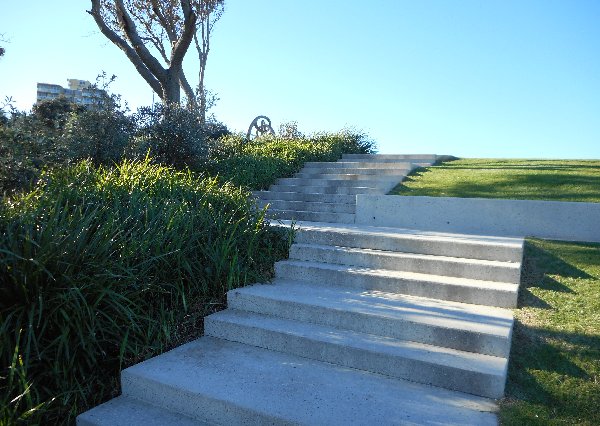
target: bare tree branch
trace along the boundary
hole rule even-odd
[[[166,77],[166,71],[160,63],[148,50],[141,39],[137,31],[135,24],[127,12],[122,0],[114,0],[117,12],[117,18],[120,25],[131,45],[139,57],[150,71],[160,80],[162,79],[158,76]]]
[[[135,67],[138,72],[157,94],[162,95],[162,88],[159,81],[140,59],[135,50],[130,47],[125,40],[120,37],[106,25],[101,16],[100,11],[100,0],[92,0],[92,9],[88,12],[94,19],[100,30],[109,40],[123,51]]]

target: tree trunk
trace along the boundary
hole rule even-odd
[[[163,103],[168,104],[180,104],[180,89],[179,78],[180,70],[173,69],[169,69],[165,78],[161,85],[163,90],[162,97]]]

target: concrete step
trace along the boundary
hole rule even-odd
[[[388,174],[361,174],[339,173],[341,174],[331,173],[312,174],[298,173],[293,177],[297,179],[303,179],[334,180],[338,181],[351,180],[355,181],[386,180],[393,180],[399,183],[408,173],[408,171],[399,171],[402,173]]]
[[[309,171],[333,168],[347,169],[364,168],[379,170],[411,169],[415,167],[413,163],[405,161],[393,161],[389,162],[373,161],[340,161],[336,162],[309,162],[305,163],[302,171],[310,172]]]
[[[254,285],[229,291],[227,296],[228,308],[339,328],[454,349],[508,358],[513,317],[511,310],[458,303],[383,292],[350,289],[328,288],[321,285],[293,281],[275,280],[272,284]]]
[[[520,263],[522,259],[524,240],[520,238],[490,237],[430,232],[397,228],[375,227],[360,225],[342,225],[336,226],[329,224],[320,225],[316,223],[304,224],[298,222],[295,242],[300,243],[339,246],[424,254],[452,257]]]
[[[394,176],[404,176],[410,172],[411,168],[388,168],[384,169],[378,168],[305,168],[295,175],[295,177],[310,177],[334,174],[334,175],[343,174],[374,175],[385,176],[389,175]]]
[[[273,185],[269,188],[270,191],[281,192],[287,192],[329,194],[351,195],[362,194],[385,194],[386,190],[361,183],[360,182],[360,186],[350,187],[322,186],[289,185],[281,185],[277,184]]]
[[[356,204],[356,199],[355,195],[330,194],[314,193],[288,192],[266,191],[256,191],[252,193],[254,197],[263,200],[279,200],[294,201],[317,202],[321,202],[347,204]]]
[[[513,308],[517,306],[518,285],[514,284],[443,276],[410,272],[384,270],[304,261],[287,260],[275,263],[276,277],[280,279],[310,282],[326,286],[342,287],[352,289],[375,290],[465,303],[506,308]]]
[[[77,417],[77,426],[163,426],[167,425],[171,426],[208,426],[211,424],[206,422],[197,420],[168,411],[155,405],[146,403],[138,400],[121,396],[113,399],[84,413]]]
[[[342,162],[357,161],[381,161],[385,162],[390,161],[408,161],[413,163],[418,162],[435,162],[442,156],[431,154],[343,154],[341,160]]]
[[[251,346],[207,337],[202,338],[129,368],[122,373],[122,387],[124,395],[160,407],[167,407],[174,412],[216,425],[266,424],[287,425],[360,425],[435,424],[496,425],[495,404],[489,399],[396,379]]]
[[[392,177],[382,177],[372,176],[365,177],[356,175],[350,179],[333,179],[325,178],[321,179],[301,178],[281,178],[276,180],[275,185],[288,185],[316,187],[355,187],[359,186],[379,188],[385,186],[386,183],[397,183],[399,182],[398,178]]]
[[[349,224],[354,223],[354,214],[350,213],[317,212],[313,211],[282,210],[277,209],[270,209],[266,212],[268,217],[274,219],[281,219],[301,221],[318,222],[341,223],[347,223]]]
[[[348,204],[325,202],[288,201],[286,200],[259,200],[259,206],[263,207],[269,204],[271,209],[284,210],[307,211],[320,212],[347,213],[355,214],[355,204]]]
[[[206,335],[326,362],[426,384],[492,398],[497,398],[503,396],[506,375],[507,359],[444,348],[380,336],[268,316],[249,312],[228,309],[206,317],[204,321]]]
[[[521,272],[521,265],[517,263],[431,255],[345,247],[326,245],[296,243],[291,246],[289,259],[366,267],[370,268],[423,273],[445,276],[519,284]]]

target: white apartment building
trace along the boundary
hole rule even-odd
[[[68,79],[68,89],[56,84],[37,83],[37,102],[54,99],[60,96],[64,96],[69,100],[79,105],[88,106],[92,105],[100,98],[104,95],[106,95],[106,91],[93,87],[89,81],[76,79]]]

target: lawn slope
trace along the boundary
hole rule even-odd
[[[429,167],[417,169],[392,191],[392,195],[452,197],[519,199],[589,202],[600,202],[600,160],[529,160],[507,159],[460,159],[460,160],[445,162]]]

